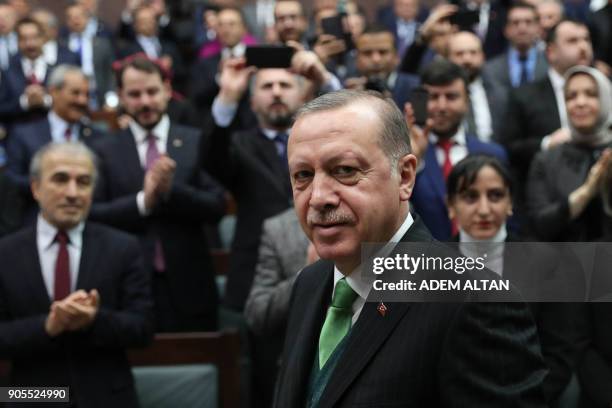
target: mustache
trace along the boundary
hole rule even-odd
[[[354,223],[355,220],[353,216],[350,214],[345,213],[337,209],[331,209],[333,210],[323,211],[324,212],[312,210],[308,212],[307,217],[307,223],[309,226],[323,224],[321,225],[339,224]]]

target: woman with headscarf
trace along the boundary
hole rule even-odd
[[[528,208],[535,234],[539,239],[547,241],[594,241],[610,235],[612,231],[611,187],[612,179],[612,96],[610,82],[604,75],[595,69],[584,66],[577,66],[567,71],[564,91],[568,117],[571,131],[571,141],[567,143],[539,153],[535,158],[530,170],[527,189]]]

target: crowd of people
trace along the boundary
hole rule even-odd
[[[347,276],[358,266],[337,255],[330,231],[327,239],[310,224],[365,222],[357,241],[388,241],[391,236],[372,234],[383,210],[391,212],[396,192],[403,204],[393,215],[403,217],[395,227],[414,236],[459,243],[571,242],[604,243],[612,240],[612,5],[578,0],[479,0],[422,4],[418,0],[393,0],[371,17],[357,0],[320,0],[307,5],[297,0],[258,0],[249,4],[233,4],[233,1],[178,2],[127,0],[116,28],[98,16],[102,3],[95,0],[73,0],[59,16],[44,8],[33,8],[27,0],[0,1],[0,359],[12,360],[11,385],[70,386],[72,406],[138,406],[125,349],[149,344],[154,333],[212,331],[228,326],[228,314],[247,326],[244,346],[252,363],[242,391],[251,407],[271,407],[276,382],[276,406],[293,406],[308,395],[308,406],[326,405],[325,387],[345,352],[355,352],[342,341],[312,371],[296,374],[292,379],[292,363],[310,371],[313,359],[310,347],[324,337],[325,308],[308,346],[298,328],[309,316],[308,298],[317,294],[312,276],[323,275],[325,260],[333,259],[336,273]],[[542,392],[547,405],[560,407],[612,407],[612,310],[607,303],[530,303],[526,310],[467,310],[467,320],[474,314],[514,316],[520,322],[532,319],[537,330],[534,344],[527,341],[524,355],[544,360],[545,370],[534,370],[539,382],[525,382],[525,407],[536,392]],[[389,176],[381,174],[370,140],[350,139],[356,135],[381,134],[380,155],[400,167],[398,191],[379,190]],[[226,279],[220,287],[212,251],[223,246],[223,234],[229,229]],[[252,65],[248,50],[287,50],[291,57],[288,63],[272,60]],[[512,256],[502,253],[486,265],[500,277],[512,274]],[[585,275],[586,301],[607,295],[597,290],[612,282]],[[354,287],[353,324],[357,323],[369,289]],[[339,207],[345,193],[357,202],[355,214],[339,211],[326,218],[327,209]],[[386,357],[363,372],[361,383],[386,366],[394,366]],[[373,397],[362,389],[337,406],[350,406]],[[423,307],[422,315],[441,320],[456,312]],[[509,360],[519,346],[499,343]],[[457,342],[469,342],[469,336],[457,329]],[[421,393],[442,386],[425,381]],[[304,364],[293,347],[311,356]],[[403,336],[388,339],[399,348]],[[347,248],[355,236],[343,235]],[[516,335],[529,337],[529,327]],[[437,397],[453,398],[449,390]],[[309,275],[298,279],[306,265]],[[452,347],[443,351],[463,355]]]

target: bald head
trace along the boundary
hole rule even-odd
[[[462,31],[451,35],[449,42],[449,52],[448,56],[451,61],[464,69],[468,75],[470,82],[477,78],[481,70],[485,60],[481,40],[473,33],[466,31]]]

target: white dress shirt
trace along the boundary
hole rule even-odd
[[[79,138],[79,123],[70,124],[57,115],[52,109],[47,115],[50,126],[51,134],[52,141],[56,143],[66,141],[66,129],[70,126],[71,137],[70,141],[77,141]]]
[[[479,139],[486,142],[490,142],[493,131],[491,114],[486,93],[482,79],[479,77],[469,84],[469,92],[471,105],[474,115],[475,122]]]
[[[41,269],[46,289],[50,300],[54,300],[55,267],[59,250],[59,243],[55,242],[55,239],[58,229],[49,223],[39,214],[37,221],[37,246]],[[70,241],[67,246],[69,258],[70,286],[71,292],[75,291],[77,282],[82,249],[82,235],[85,225],[83,221],[74,228],[66,232]]]
[[[156,144],[159,155],[167,153],[167,143],[170,126],[170,121],[168,115],[164,114],[161,119],[155,127],[149,131],[140,126],[137,122],[131,119],[128,126],[133,135],[139,158],[141,166],[144,170],[146,167],[146,156],[148,145],[147,134],[152,133],[156,138]],[[144,191],[139,191],[137,195],[136,199],[139,212],[141,216],[149,215],[150,211],[145,206]]]
[[[26,58],[21,58],[21,63],[23,72],[27,81],[33,73],[39,83],[44,84],[48,66],[42,53],[37,59],[33,60]]]
[[[465,132],[463,126],[460,126],[456,134],[450,139],[455,142],[450,149],[450,161],[453,166],[468,155],[468,151]],[[437,145],[439,137],[432,132],[429,137],[430,142],[435,145],[436,153],[436,158],[440,167],[443,166],[446,158],[444,149]]]
[[[57,41],[49,40],[43,46],[43,55],[46,62],[49,66],[55,65],[57,61],[58,53],[58,45]]]
[[[360,265],[352,272],[345,277],[348,284],[358,295],[352,306],[353,313],[352,320],[352,325],[354,325],[358,318],[365,304],[372,286],[371,282],[367,282],[362,278],[362,274],[360,270]],[[414,220],[409,211],[408,214],[402,224],[394,234],[389,241],[389,244],[384,247],[380,256],[387,256],[395,246],[401,239],[412,225]],[[334,267],[334,289],[332,293],[332,299],[335,292],[336,285],[339,280],[346,276],[335,266]]]
[[[141,35],[137,35],[136,39],[138,43],[142,48],[147,56],[148,58],[156,59],[160,57],[162,53],[161,45],[157,37],[146,37]]]

